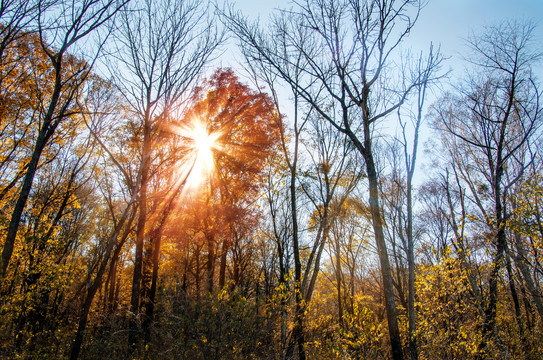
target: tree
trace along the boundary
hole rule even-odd
[[[17,68],[18,64],[12,57],[10,60],[9,51],[13,43],[35,31],[35,21],[41,4],[37,1],[13,0],[5,0],[0,5],[0,66],[3,70],[7,68],[11,70]],[[4,90],[5,86],[4,77],[0,76],[0,88]]]
[[[71,3],[59,2],[52,5],[40,2],[37,9],[37,15],[41,49],[49,59],[52,72],[53,81],[51,85],[51,92],[39,93],[40,111],[38,116],[39,130],[32,152],[32,156],[24,175],[22,186],[12,213],[0,261],[0,278],[3,279],[11,257],[20,223],[32,186],[42,153],[54,134],[60,123],[68,117],[74,109],[72,107],[79,90],[89,74],[93,64],[77,58],[68,54],[68,50],[76,43],[109,22],[122,7],[126,4],[126,0],[113,1],[87,0],[82,3],[74,1]],[[48,38],[56,41],[50,44],[46,42]],[[37,90],[42,88],[37,83]]]
[[[136,245],[132,289],[129,346],[135,347],[138,336],[138,314],[140,313],[142,289],[148,286],[147,282],[142,284],[144,246],[151,251],[146,251],[146,256],[153,259],[152,250],[155,245],[146,242],[151,240],[147,223],[149,215],[148,191],[149,183],[156,174],[158,167],[155,148],[160,146],[161,134],[160,123],[168,120],[182,99],[188,92],[216,48],[222,41],[223,35],[215,30],[211,19],[206,18],[204,8],[196,1],[174,0],[165,2],[151,1],[134,2],[128,11],[122,13],[122,26],[116,37],[116,50],[113,57],[120,65],[114,72],[116,82],[129,106],[141,150],[140,158],[142,173],[134,182],[139,186]]]
[[[97,187],[104,197],[105,219],[98,220],[100,225],[106,224],[104,231],[94,234],[99,240],[92,260],[93,266],[88,265],[87,276],[84,282],[86,286],[86,291],[80,311],[76,332],[70,350],[70,359],[75,360],[79,357],[84,335],[95,296],[103,283],[103,278],[108,266],[114,267],[117,262],[125,242],[132,230],[132,224],[136,214],[135,207],[139,185],[132,183],[130,164],[125,156],[132,155],[127,145],[121,142],[120,147],[118,138],[122,133],[123,125],[119,125],[119,113],[124,105],[115,88],[109,83],[96,76],[92,76],[86,96],[78,102],[83,120],[92,137],[99,145],[102,151],[98,152],[98,158],[102,158],[100,170],[95,171]],[[121,185],[121,194],[117,194],[113,190],[116,179]],[[140,163],[135,170],[137,179],[141,174],[142,168]],[[106,176],[109,172],[118,176]],[[99,205],[95,211],[100,213]],[[91,275],[95,270],[94,279]],[[93,255],[91,250],[89,257]]]
[[[194,150],[193,159],[185,160],[189,163],[195,162],[194,174],[190,174],[189,181],[196,190],[196,194],[207,199],[207,205],[214,214],[215,221],[203,227],[208,247],[208,291],[213,293],[214,252],[216,237],[221,231],[206,231],[221,228],[222,221],[228,230],[221,233],[224,238],[221,248],[220,284],[224,285],[224,277],[226,266],[226,256],[229,245],[229,237],[241,235],[234,229],[243,222],[243,218],[251,215],[254,204],[263,184],[261,174],[272,149],[278,138],[278,118],[272,101],[266,94],[254,91],[240,82],[231,69],[218,69],[210,79],[197,88],[191,98],[191,106],[184,112],[181,120],[172,124],[173,131],[188,140]],[[210,208],[217,207],[219,212]]]
[[[288,227],[281,229],[290,233],[294,264],[294,295],[296,304],[295,325],[288,346],[286,332],[286,291],[281,297],[281,303],[283,318],[281,333],[281,358],[291,357],[295,345],[297,345],[300,358],[305,358],[303,331],[303,304],[304,293],[302,275],[302,263],[300,253],[300,237],[299,222],[301,217],[299,207],[299,193],[298,189],[302,138],[308,121],[313,115],[311,109],[304,113],[304,107],[295,86],[286,82],[287,86],[293,97],[293,114],[290,128],[285,127],[283,123],[279,125],[280,137],[279,150],[281,154],[281,160],[288,171],[288,191],[287,200],[289,207]],[[280,111],[284,110],[279,95],[282,77],[276,74],[273,65],[262,61],[255,61],[251,48],[241,47],[245,57],[245,61],[257,83],[263,82],[270,91],[276,108]],[[273,205],[273,193],[268,198],[274,229],[274,235],[280,259],[280,287],[285,290],[288,288],[287,276],[288,262],[285,255],[288,245],[284,236],[280,236],[279,227],[276,222],[278,209]],[[284,59],[277,59],[283,66],[293,79],[302,79],[302,68],[308,65],[302,53],[290,51],[289,44],[279,38],[278,45],[280,53],[284,54]],[[293,23],[284,16],[275,18],[274,25],[278,33],[285,26],[292,30],[292,35],[301,41],[307,37],[307,31],[302,28],[291,28]]]
[[[379,254],[392,351],[394,359],[403,358],[388,255],[383,233],[381,209],[379,203],[378,176],[373,151],[373,132],[374,126],[400,107],[425,76],[415,71],[411,78],[392,86],[393,74],[388,72],[391,59],[416,22],[421,3],[409,1],[362,2],[358,1],[306,1],[287,15],[292,19],[280,22],[276,32],[268,36],[231,11],[228,17],[228,25],[237,35],[252,60],[262,62],[273,68],[275,73],[292,87],[297,95],[305,101],[321,116],[332,124],[338,132],[349,139],[364,158],[369,185],[369,199],[376,242]],[[342,109],[342,117],[338,119],[332,116],[327,109],[328,102],[322,98],[331,99]],[[307,66],[300,68],[286,56],[291,53],[300,53]],[[434,61],[424,65],[424,72],[433,79],[437,65]],[[301,75],[294,77],[288,66],[299,69]],[[275,42],[287,44],[279,47],[288,51],[276,52]],[[303,29],[307,34],[302,37],[293,36]]]
[[[446,132],[455,136],[446,143],[448,147],[469,155],[463,159],[456,158],[460,175],[469,187],[475,204],[480,211],[481,217],[492,230],[494,252],[488,282],[488,298],[484,307],[483,341],[480,350],[484,350],[489,340],[496,335],[496,309],[498,298],[498,283],[500,270],[505,263],[508,244],[506,233],[506,226],[508,215],[506,207],[511,187],[523,176],[526,167],[533,159],[522,157],[524,147],[529,146],[531,139],[541,124],[541,107],[539,101],[541,91],[535,83],[531,68],[541,56],[531,48],[533,25],[510,22],[487,28],[483,35],[469,40],[469,44],[474,54],[472,62],[476,72],[469,77],[467,83],[456,95],[450,94],[436,105],[436,115]]]
[[[416,101],[415,110],[410,112],[409,117],[413,131],[412,148],[409,152],[406,127],[407,123],[402,121],[400,108],[398,113],[403,139],[402,143],[404,154],[406,178],[406,226],[405,233],[407,240],[406,248],[408,264],[408,316],[409,338],[409,346],[410,356],[412,360],[418,359],[418,354],[416,342],[416,324],[415,301],[415,248],[413,229],[413,196],[412,194],[419,139],[419,134],[423,119],[424,104],[426,99],[426,92],[433,82],[437,81],[440,76],[436,74],[443,60],[438,49],[435,53],[431,46],[429,54],[425,61],[421,55],[415,67],[416,76],[420,76],[419,82],[415,85]]]

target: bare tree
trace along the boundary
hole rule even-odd
[[[413,227],[413,179],[415,172],[420,129],[422,124],[424,107],[428,87],[432,85],[432,81],[438,80],[438,76],[436,73],[442,61],[439,49],[435,52],[432,46],[426,61],[421,54],[415,66],[416,77],[419,77],[419,81],[415,86],[414,90],[416,98],[416,102],[413,110],[409,112],[408,118],[410,119],[413,133],[413,138],[411,143],[412,149],[408,149],[407,123],[402,120],[401,110],[399,109],[398,114],[403,138],[402,142],[404,154],[406,177],[406,226],[405,233],[407,240],[408,286],[408,316],[409,338],[409,346],[410,356],[412,360],[418,359],[418,354],[416,340],[415,286],[415,259]]]
[[[376,168],[373,150],[373,130],[375,125],[399,108],[422,79],[422,74],[415,73],[411,79],[392,85],[394,73],[390,71],[392,58],[415,24],[421,5],[419,1],[323,1],[301,1],[295,10],[288,13],[293,27],[281,26],[270,37],[248,23],[242,16],[231,11],[228,17],[228,25],[239,38],[243,46],[254,61],[260,61],[272,66],[277,75],[289,83],[300,97],[314,108],[317,113],[332,124],[338,132],[348,137],[364,159],[369,183],[369,199],[385,294],[385,301],[393,359],[403,359],[390,267],[384,238],[378,188],[379,177]],[[300,76],[295,78],[284,64],[290,60],[284,55],[290,52],[300,52],[308,65],[303,68]],[[338,120],[330,114],[327,108],[329,101],[323,101],[324,97],[337,103],[342,110],[342,117]],[[302,38],[295,37],[297,27],[309,33]],[[432,78],[436,63],[429,63],[426,70]],[[288,44],[277,51],[276,42]],[[353,117],[350,110],[353,106],[359,109]]]
[[[118,117],[121,109],[124,105],[113,87],[109,86],[96,86],[97,91],[91,91],[95,88],[90,86],[91,90],[78,105],[82,110],[81,114],[87,128],[102,150],[103,164],[103,173],[117,174],[117,176],[110,175],[107,179],[99,179],[97,187],[104,196],[104,201],[107,205],[109,227],[106,233],[100,235],[99,250],[93,265],[89,265],[86,281],[86,291],[83,303],[79,315],[78,325],[70,351],[70,359],[76,360],[79,356],[84,337],[90,311],[95,297],[103,282],[103,276],[108,266],[114,267],[117,262],[123,247],[128,237],[133,231],[133,223],[136,213],[136,203],[138,191],[138,184],[133,184],[133,177],[138,178],[142,171],[141,164],[135,169],[130,169],[131,162],[127,161],[127,152],[123,147],[123,142],[115,138],[119,134],[116,130],[121,122]],[[121,192],[117,197],[111,189],[115,181],[127,187],[125,189],[121,185]],[[104,81],[93,75],[93,79],[100,83]]]
[[[288,200],[290,217],[288,223],[291,227],[290,233],[294,262],[294,292],[296,305],[295,316],[295,327],[292,332],[288,346],[286,332],[286,297],[282,295],[282,301],[283,321],[281,333],[281,358],[291,357],[294,350],[294,345],[298,345],[298,350],[301,359],[305,357],[303,330],[303,306],[302,267],[300,253],[299,208],[298,210],[299,196],[298,192],[299,178],[301,140],[312,111],[304,114],[301,99],[295,87],[287,81],[286,85],[293,97],[293,114],[291,122],[290,133],[283,122],[278,117],[278,126],[280,130],[280,140],[281,160],[286,166],[288,170]],[[254,62],[254,55],[250,48],[242,48],[247,64],[256,81],[264,83],[271,92],[275,107],[281,112],[283,108],[279,95],[282,77],[276,75],[272,64],[261,61]],[[309,66],[300,52],[290,52],[289,45],[282,37],[277,43],[279,51],[284,54],[284,59],[278,59],[287,73],[296,81],[302,76],[302,68]],[[280,257],[280,284],[287,286],[287,269],[284,257],[286,244],[278,233],[278,227],[274,220],[274,237],[277,243]],[[279,31],[293,24],[285,16],[274,18],[274,26]],[[293,36],[303,41],[307,36],[307,31],[302,28],[291,28]],[[276,217],[276,208],[269,197],[271,214]]]
[[[511,187],[521,178],[531,159],[522,159],[520,154],[541,124],[541,108],[540,101],[541,91],[536,84],[531,69],[541,55],[533,50],[532,41],[534,25],[510,22],[487,28],[482,36],[472,38],[467,42],[473,51],[472,63],[475,71],[469,76],[467,84],[455,95],[450,94],[437,104],[437,116],[447,133],[455,135],[448,143],[467,157],[458,163],[463,166],[458,168],[462,178],[469,188],[474,204],[479,208],[481,216],[490,227],[494,235],[492,243],[495,249],[488,281],[489,286],[488,295],[484,309],[483,340],[480,348],[484,351],[490,338],[496,335],[496,311],[500,270],[505,263],[508,244],[506,233],[506,224],[508,216],[506,205]]]

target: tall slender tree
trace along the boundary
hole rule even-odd
[[[310,105],[324,119],[332,124],[338,132],[349,139],[364,158],[369,186],[369,200],[376,243],[378,250],[393,359],[403,358],[390,266],[384,237],[378,187],[379,178],[374,155],[374,127],[402,105],[417,85],[421,83],[422,74],[414,72],[412,77],[403,82],[392,85],[394,75],[390,70],[393,56],[398,53],[398,47],[405,39],[415,24],[422,4],[418,1],[324,1],[303,1],[292,11],[283,14],[283,20],[272,34],[265,34],[234,11],[229,13],[227,24],[237,35],[246,51],[254,61],[260,61],[272,67],[277,75],[292,86],[298,96]],[[295,64],[287,56],[293,53],[299,53],[307,64],[300,71],[300,76],[294,77],[289,68]],[[331,115],[323,98],[334,100],[342,110],[342,117],[338,119]],[[432,78],[437,65],[431,61],[424,69]],[[293,36],[298,33],[296,29],[304,29],[307,33],[302,37]],[[285,44],[280,46],[281,52],[277,51],[276,43]],[[353,107],[357,107],[357,112],[351,113]]]
[[[508,22],[487,28],[485,34],[470,39],[469,44],[473,52],[472,62],[475,69],[457,95],[450,94],[437,104],[436,115],[445,131],[454,136],[447,144],[457,151],[471,156],[455,159],[462,179],[470,189],[474,203],[480,211],[481,217],[491,228],[494,235],[492,241],[494,250],[488,282],[488,297],[484,306],[483,340],[480,347],[483,351],[489,342],[496,334],[496,325],[498,294],[498,286],[500,271],[505,264],[508,245],[506,226],[508,216],[507,205],[511,187],[522,177],[525,170],[531,161],[520,156],[524,148],[529,145],[530,140],[542,123],[540,102],[541,92],[533,77],[532,68],[541,55],[533,50],[532,43],[534,28],[532,24],[521,24],[513,22]]]

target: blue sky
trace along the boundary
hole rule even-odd
[[[535,34],[535,39],[538,43],[543,45],[543,0],[431,0],[422,12],[420,20],[411,36],[411,40],[423,46],[429,42],[440,43],[444,54],[452,57],[453,62],[461,57],[460,53],[465,50],[464,39],[472,32],[476,34],[481,33],[484,26],[492,25],[508,19],[537,21],[538,25]]]
[[[419,21],[411,35],[409,41],[416,50],[427,50],[430,43],[441,44],[442,53],[451,58],[449,63],[457,72],[462,70],[460,65],[461,53],[465,50],[464,40],[471,32],[480,33],[485,25],[492,25],[504,20],[511,19],[523,20],[528,19],[538,22],[535,36],[535,40],[543,46],[543,0],[429,0],[426,6],[422,11]],[[233,0],[237,8],[242,10],[244,14],[254,18],[259,16],[261,20],[266,20],[271,12],[276,8],[289,8],[293,3],[289,0],[264,1],[254,0]],[[543,66],[539,66],[540,81],[543,76]]]
[[[463,55],[466,51],[465,39],[471,34],[481,34],[485,26],[494,25],[507,20],[515,20],[522,21],[526,20],[535,21],[537,25],[534,37],[535,42],[543,51],[543,0],[429,0],[422,12],[418,22],[405,44],[415,52],[423,51],[427,52],[430,44],[441,45],[441,50],[444,55],[449,58],[444,65],[445,70],[451,68],[450,82],[455,83],[463,77],[466,64],[463,60]],[[269,1],[249,0],[235,0],[236,8],[242,10],[244,14],[254,19],[259,18],[264,22],[275,8],[289,8],[293,5],[290,0]],[[421,135],[421,146],[419,154],[421,159],[418,169],[416,182],[423,181],[423,169],[429,170],[428,158],[423,152],[424,148],[431,145],[426,142],[432,135],[427,122]],[[237,68],[235,61],[236,56],[231,52],[227,50],[226,58],[220,60],[222,66],[230,66]],[[534,69],[540,83],[543,83],[543,65],[542,62]],[[389,133],[395,132],[396,122],[389,122],[385,127]],[[435,96],[430,95],[427,101],[427,106],[435,101]]]

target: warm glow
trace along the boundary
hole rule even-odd
[[[192,132],[191,137],[194,143],[194,148],[196,152],[197,162],[201,163],[205,170],[212,170],[214,163],[212,149],[214,148],[215,144],[216,137],[212,134],[208,134],[206,129],[202,126],[195,126]]]
[[[188,176],[187,181],[188,187],[195,187],[201,185],[214,172],[214,160],[213,151],[218,149],[217,140],[220,134],[208,132],[206,125],[202,120],[194,120],[187,126],[179,128],[175,131],[184,137],[191,149],[191,153],[181,166],[182,171]]]

